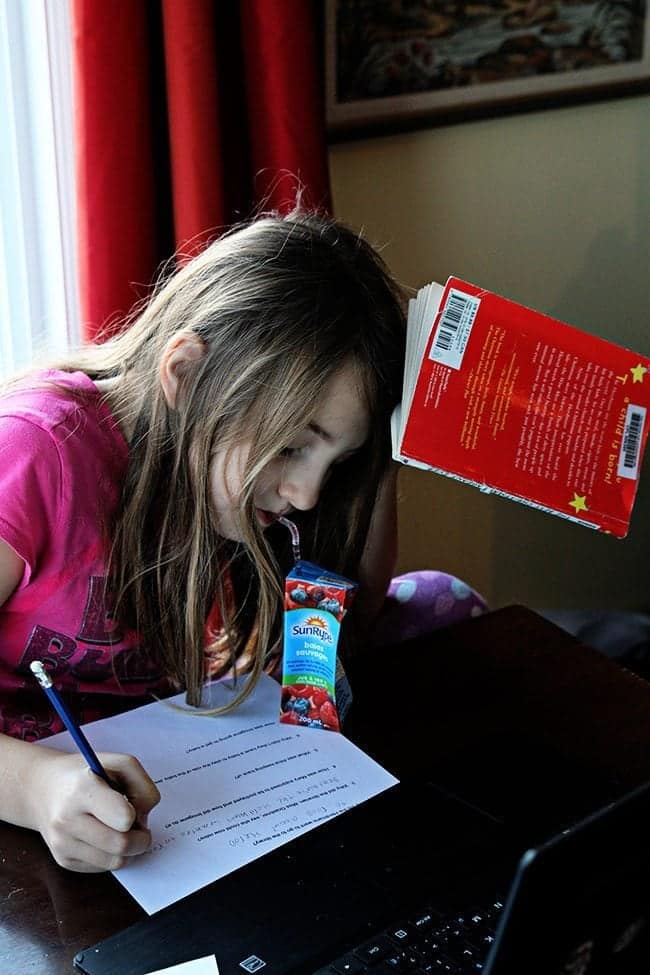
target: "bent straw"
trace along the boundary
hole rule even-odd
[[[301,561],[300,542],[300,537],[298,528],[295,523],[281,515],[277,520],[286,527],[290,531],[293,555],[296,562]]]

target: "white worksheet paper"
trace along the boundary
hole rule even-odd
[[[224,715],[206,716],[169,706],[171,702],[184,708],[184,694],[86,725],[83,730],[95,750],[135,754],[157,785],[163,798],[148,817],[153,836],[153,849],[114,873],[116,877],[150,915],[397,783],[396,779],[340,733],[279,724],[280,686],[271,677],[263,676],[250,696],[234,710]],[[225,703],[233,689],[221,682],[210,687],[210,707]],[[76,751],[68,732],[44,740],[41,745]]]

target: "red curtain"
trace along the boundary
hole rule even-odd
[[[250,215],[259,203],[282,210],[292,206],[299,182],[308,204],[329,210],[330,201],[316,5],[309,0],[154,0],[73,0],[80,303],[87,338],[94,338],[98,329],[127,312],[146,291],[161,263],[175,253],[189,254],[234,221]]]

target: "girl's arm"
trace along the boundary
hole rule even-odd
[[[18,585],[23,575],[24,568],[24,564],[22,560],[14,551],[10,546],[0,539],[0,606],[5,602]]]
[[[394,573],[398,548],[397,517],[397,465],[393,464],[389,469],[380,487],[360,565],[359,576],[360,588],[355,610],[358,631],[362,633],[367,632],[367,627],[372,626],[382,606],[391,579]]]
[[[120,868],[132,856],[142,853],[150,846],[151,836],[146,826],[146,816],[160,798],[157,788],[137,760],[131,756],[105,753],[98,758],[120,787],[120,792],[113,790],[90,770],[81,756],[41,747],[0,734],[0,818],[13,824],[39,831],[59,864],[70,869],[87,872]],[[0,540],[0,606],[6,601],[20,582],[24,569],[24,563],[7,544]]]

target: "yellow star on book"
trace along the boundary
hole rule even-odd
[[[574,507],[576,513],[583,511],[588,511],[586,503],[586,496],[580,496],[574,491],[574,500],[570,501],[569,505]]]
[[[643,382],[643,378],[648,369],[639,363],[636,367],[631,367],[630,371],[633,377],[633,383],[639,382]]]

